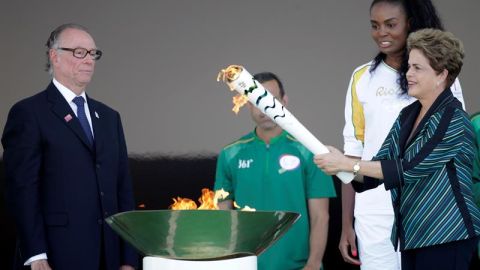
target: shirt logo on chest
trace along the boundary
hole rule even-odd
[[[285,172],[286,171],[294,170],[300,166],[300,159],[296,156],[285,154],[286,155],[282,155],[279,160],[279,164],[281,168],[279,171],[280,174]]]
[[[376,96],[394,96],[401,95],[401,89],[399,88],[395,89],[393,88],[389,88],[381,86],[377,88],[376,92]]]
[[[239,169],[243,169],[250,168],[250,166],[253,162],[255,160],[251,159],[245,160],[241,159],[237,160],[239,161],[238,166]]]

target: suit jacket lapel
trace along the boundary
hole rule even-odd
[[[92,99],[87,95],[89,109],[92,122],[92,126],[93,128],[95,145],[96,153],[99,153],[103,146],[103,131],[101,122],[103,121],[101,111],[99,111],[99,107],[96,101]]]
[[[440,94],[429,109],[416,128],[416,129],[410,138],[410,140],[406,141],[406,144],[402,145],[403,153],[411,146],[422,129],[423,130],[425,127],[425,125],[433,114],[440,110],[448,103],[454,98],[451,91],[448,87]],[[421,105],[419,101],[416,101],[412,109],[408,115],[408,119],[405,121],[405,125],[402,125],[402,134],[408,138],[411,131],[412,131],[413,125],[421,109]]]
[[[63,97],[56,87],[51,82],[47,89],[47,94],[49,102],[52,104],[52,110],[56,116],[60,119],[60,121],[64,122],[66,126],[70,128],[75,134],[90,151],[93,151],[93,147],[90,144],[84,132],[78,119],[67,102]]]
[[[420,101],[416,101],[407,108],[402,115],[399,139],[399,144],[400,150],[399,152],[401,155],[402,158],[408,145],[414,137],[414,136],[409,140],[408,140],[415,121],[421,107]]]

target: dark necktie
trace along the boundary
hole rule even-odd
[[[88,120],[85,111],[85,105],[84,107],[85,102],[84,98],[81,96],[76,96],[72,101],[76,104],[77,108],[77,118],[78,118],[83,129],[90,144],[91,145],[93,145],[93,137]]]

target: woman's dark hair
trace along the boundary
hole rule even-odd
[[[431,0],[373,0],[369,10],[373,9],[373,6],[379,3],[389,3],[395,5],[401,5],[405,11],[408,22],[409,23],[408,34],[424,28],[430,28],[444,30],[443,24],[442,23]],[[403,93],[408,92],[408,83],[406,77],[406,73],[408,70],[408,53],[406,47],[404,49],[401,66],[398,71],[399,75],[399,79],[398,82]],[[374,59],[369,72],[373,72],[386,57],[385,53],[379,52]]]

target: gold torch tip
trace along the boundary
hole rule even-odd
[[[222,81],[227,83],[231,82],[235,80],[239,77],[241,72],[243,71],[243,67],[239,65],[231,65],[224,69],[220,70],[220,71],[217,76],[217,81],[223,80]]]

